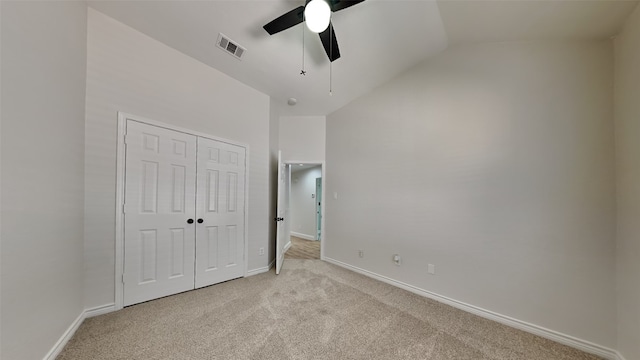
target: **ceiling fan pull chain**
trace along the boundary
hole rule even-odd
[[[302,30],[302,67],[301,72],[300,74],[304,76],[306,75],[305,66],[305,28],[303,25]],[[303,22],[304,20],[304,14],[303,16]]]
[[[330,62],[330,88],[329,95],[332,96],[332,74],[333,50],[333,42],[332,44],[333,36],[333,27],[331,21],[331,15],[329,24],[330,36],[330,54],[329,58]]]
[[[329,95],[332,96],[332,62],[330,62],[330,88]]]

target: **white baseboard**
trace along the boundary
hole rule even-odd
[[[615,360],[626,360],[626,359],[622,354],[621,355],[619,351],[615,351],[615,356],[616,354]]]
[[[75,333],[85,319],[91,317],[100,315],[115,311],[115,304],[111,303],[89,309],[85,309],[74,321],[69,327],[63,334],[53,347],[47,354],[44,358],[44,360],[55,360]]]
[[[273,260],[272,260],[268,266],[250,270],[247,271],[247,277],[270,271],[273,267],[275,263],[275,259]]]
[[[586,352],[594,354],[609,360],[626,360],[624,356],[617,351],[580,339],[532,324],[471,305],[386,277],[325,256],[325,261],[414,293],[432,299],[473,314],[525,331],[557,342]],[[72,323],[44,358],[44,360],[55,360],[60,353],[85,319],[115,311],[115,304],[112,303],[84,310]],[[255,275],[269,271],[275,265],[275,258],[268,266],[248,271],[247,276]],[[292,243],[288,243],[284,251],[290,247]]]
[[[584,340],[536,325],[503,315],[434,293],[390,278],[331,258],[325,257],[325,261],[386,283],[451,306],[470,313],[507,325],[557,342],[604,358],[610,360],[625,360],[620,353],[612,349]]]
[[[49,352],[45,355],[44,360],[55,360],[57,357],[85,319],[85,311],[82,311],[80,315],[75,319],[67,329]]]
[[[290,235],[293,236],[304,239],[309,240],[313,240],[315,241],[316,239],[314,235],[310,235],[294,232],[290,232]]]
[[[103,305],[88,309],[85,310],[85,318],[89,318],[109,313],[115,311],[116,311],[116,307],[115,303],[111,303]]]
[[[289,241],[284,247],[282,255],[283,253],[283,257],[285,252],[286,254],[286,252],[292,245],[291,241]]]

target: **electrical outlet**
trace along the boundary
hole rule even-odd
[[[358,250],[358,254],[359,258],[363,258],[364,256],[364,251],[362,250]]]
[[[435,265],[433,264],[428,264],[428,273],[432,275],[435,275]]]
[[[401,258],[399,254],[394,254],[393,256],[393,260],[396,265],[399,266],[401,265]]]
[[[264,248],[261,247],[259,250],[259,254],[260,256],[264,255]]]

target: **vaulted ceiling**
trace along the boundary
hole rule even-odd
[[[637,5],[637,1],[604,0],[596,1],[568,0],[544,0],[528,1],[514,0],[494,1],[368,0],[333,14],[332,20],[342,56],[330,65],[317,34],[312,34],[303,23],[271,36],[261,27],[282,14],[304,4],[304,0],[235,0],[231,1],[211,0],[190,1],[180,0],[162,1],[117,0],[113,1],[89,1],[90,6],[272,97],[281,108],[281,115],[327,115],[415,65],[453,45],[471,42],[527,40],[604,40],[618,33],[627,17]],[[220,32],[247,49],[241,61],[214,46]],[[298,100],[295,106],[285,105],[290,96]],[[304,60],[306,75],[301,75]]]

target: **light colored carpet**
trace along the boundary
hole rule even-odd
[[[291,241],[292,245],[285,254],[285,259],[320,259],[320,241],[316,241],[308,240],[293,236],[291,236]]]
[[[190,359],[444,359],[542,359],[546,360],[599,359],[594,356],[512,328],[484,319],[318,260],[302,260],[288,259],[279,277],[270,272],[164,298],[126,308],[120,311],[85,320],[61,354],[58,360],[81,359]]]

